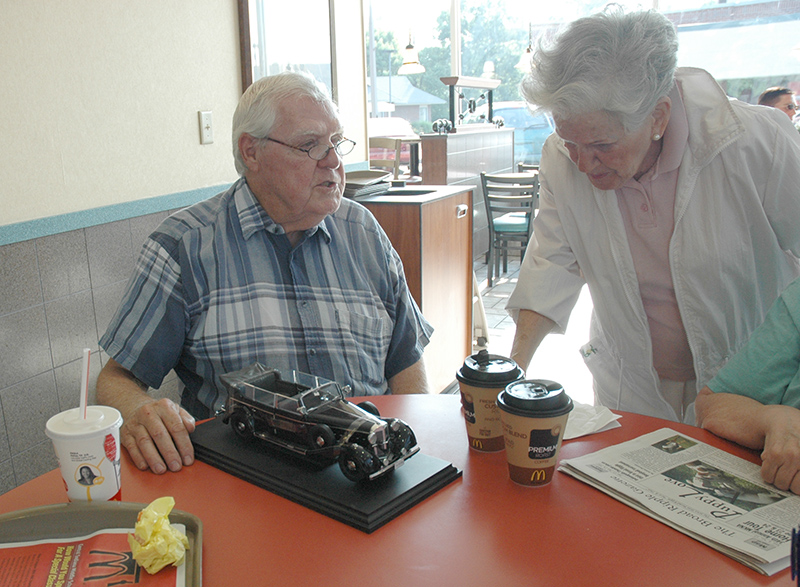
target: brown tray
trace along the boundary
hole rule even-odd
[[[392,177],[392,173],[380,170],[367,169],[369,170],[359,170],[347,172],[345,181],[348,186],[357,187],[362,187],[374,184],[383,181],[387,181]]]
[[[77,502],[36,507],[0,515],[0,543],[65,539],[86,535],[108,528],[128,528],[133,529],[139,513],[147,504],[125,502],[81,503]],[[170,523],[184,524],[189,544],[185,559],[187,587],[200,587],[202,583],[202,522],[196,516],[174,508],[169,515]]]

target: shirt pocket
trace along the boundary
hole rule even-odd
[[[385,380],[385,365],[393,330],[392,320],[387,316],[367,316],[346,310],[338,309],[336,315],[346,365],[351,374],[353,381],[360,381],[372,387],[382,387]]]
[[[594,338],[580,348],[580,352],[586,365],[593,377],[593,384],[596,403],[614,409],[619,409],[621,388],[621,372],[622,366],[620,362],[609,350],[604,340],[600,338]]]

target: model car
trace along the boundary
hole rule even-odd
[[[230,423],[235,433],[245,439],[259,439],[273,446],[319,464],[338,464],[345,477],[351,481],[374,480],[391,472],[419,451],[413,431],[405,422],[395,418],[381,418],[376,407],[371,402],[363,402],[357,405],[347,401],[343,390],[336,382],[297,371],[291,371],[285,379],[279,371],[257,363],[242,370],[221,376],[229,394],[223,412],[223,423]]]

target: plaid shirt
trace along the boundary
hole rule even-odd
[[[373,216],[359,204],[344,199],[338,211],[304,234],[301,243],[293,250],[282,228],[270,219],[242,178],[225,192],[170,216],[146,241],[120,307],[100,342],[108,354],[148,386],[157,388],[173,367],[185,386],[182,404],[198,418],[214,413],[227,396],[218,376],[258,361],[283,371],[296,369],[352,386],[354,395],[376,395],[388,392],[387,379],[419,361],[433,329],[421,314],[408,289],[399,256]]]

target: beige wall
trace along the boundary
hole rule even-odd
[[[37,0],[6,0],[0,20],[0,176],[0,226],[227,183],[236,179],[230,148],[230,120],[241,92],[237,0]],[[347,162],[364,161],[366,152],[363,29],[360,0],[335,1],[337,72],[344,123],[349,135],[361,144]],[[197,111],[212,110],[215,140],[211,145],[200,145]]]

